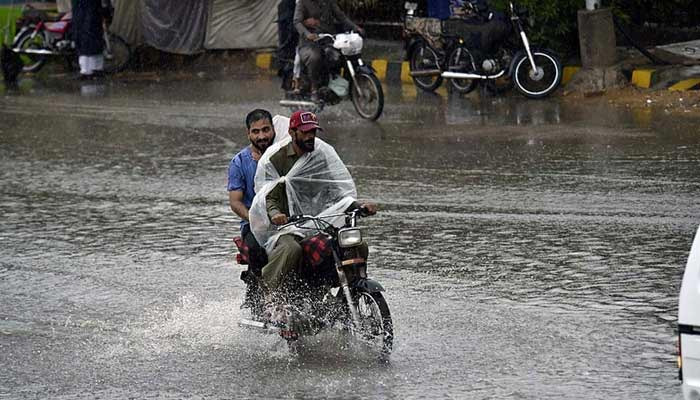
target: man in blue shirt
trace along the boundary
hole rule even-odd
[[[260,290],[257,282],[263,266],[267,263],[267,256],[263,248],[259,245],[250,228],[248,212],[255,195],[254,186],[254,180],[258,161],[268,147],[274,142],[275,132],[271,115],[267,110],[257,109],[250,112],[246,118],[247,134],[250,144],[233,157],[229,165],[228,174],[228,186],[230,209],[241,218],[241,236],[249,249],[249,271],[241,275],[247,286],[246,294],[243,307],[249,307],[254,313],[259,312],[257,308],[260,303]]]

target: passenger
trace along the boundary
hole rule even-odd
[[[292,139],[287,144],[278,148],[272,153],[265,155],[266,161],[261,161],[259,175],[271,176],[271,168],[280,178],[274,186],[266,188],[267,192],[264,198],[264,205],[259,197],[254,204],[255,218],[268,218],[273,227],[286,224],[290,215],[290,206],[294,206],[294,214],[317,215],[320,210],[328,210],[327,205],[343,207],[338,211],[363,207],[368,215],[374,215],[377,210],[376,205],[369,203],[360,204],[353,199],[356,194],[354,184],[345,166],[328,144],[320,142],[319,146],[323,146],[322,155],[314,158],[307,155],[316,151],[316,134],[321,131],[316,115],[306,111],[296,111],[290,118],[288,133]],[[267,293],[266,300],[270,316],[274,311],[269,309],[280,305],[280,300],[286,294],[288,279],[299,265],[302,257],[302,249],[299,243],[304,238],[296,234],[281,234],[271,247],[267,241],[269,257],[268,263],[262,268],[262,281]],[[298,184],[303,193],[292,190],[286,186],[290,179],[303,182]],[[367,243],[360,245],[360,256],[366,260],[368,254]],[[260,221],[253,221],[253,229],[259,234]],[[305,167],[309,171],[295,174],[289,171],[303,171]],[[294,196],[295,201],[289,201],[288,193]]]
[[[321,33],[336,34],[336,24],[342,25],[342,31],[354,31],[364,36],[364,30],[351,21],[338,6],[335,0],[297,0],[294,16],[294,24],[300,36],[298,52],[300,60],[306,69],[311,85],[311,101],[319,102],[318,90],[323,84],[323,70],[325,49],[316,42]]]
[[[275,141],[275,131],[271,114],[267,110],[257,109],[250,112],[245,119],[248,139],[251,143],[234,156],[229,165],[228,174],[228,182],[229,202],[231,210],[242,219],[240,225],[242,239],[249,249],[249,268],[248,273],[241,276],[247,284],[246,294],[242,307],[250,308],[255,313],[260,301],[260,293],[258,281],[263,267],[268,260],[264,250],[258,243],[251,231],[249,221],[249,211],[255,195],[254,180],[258,161],[267,148]]]

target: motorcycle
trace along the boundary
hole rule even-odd
[[[23,64],[22,72],[36,72],[40,70],[51,56],[57,56],[64,57],[69,68],[77,70],[78,57],[74,42],[70,37],[72,29],[72,13],[67,13],[57,21],[50,22],[42,18],[38,18],[21,28],[13,40],[12,47],[13,51],[19,54]],[[105,29],[104,38],[105,43],[104,58],[104,69],[106,73],[120,72],[126,68],[131,58],[131,49],[123,38]]]
[[[557,56],[549,50],[531,46],[522,21],[527,19],[527,10],[515,7],[510,1],[509,10],[510,31],[516,35],[509,34],[493,46],[491,51],[485,52],[459,33],[470,30],[468,25],[458,19],[450,19],[442,22],[443,37],[445,44],[442,49],[437,49],[420,35],[407,29],[408,39],[407,52],[409,60],[410,73],[416,86],[426,91],[433,91],[440,86],[442,79],[450,79],[451,87],[461,93],[470,93],[480,81],[488,88],[500,92],[514,85],[521,94],[529,98],[543,98],[555,91],[561,82],[562,76],[562,66]],[[409,25],[415,14],[417,3],[405,2],[407,12],[405,26]],[[467,8],[472,3],[466,2]]]
[[[325,50],[325,57],[327,73],[323,79],[328,84],[319,89],[319,102],[311,101],[309,80],[306,71],[302,71],[300,93],[296,94],[288,92],[286,98],[280,101],[280,105],[296,109],[305,109],[317,112],[321,111],[325,105],[334,105],[350,98],[357,113],[363,118],[370,120],[376,120],[381,116],[384,105],[384,96],[382,87],[380,82],[371,66],[365,64],[361,57],[363,38],[357,33],[352,32],[333,35],[329,34],[320,34],[317,41]]]
[[[253,305],[250,319],[244,318],[239,321],[240,326],[278,335],[285,339],[290,347],[294,348],[301,337],[315,335],[326,329],[336,329],[348,333],[354,338],[380,354],[387,355],[391,352],[393,344],[393,325],[388,305],[382,294],[384,288],[377,282],[368,278],[366,261],[358,255],[358,247],[362,242],[362,233],[357,224],[358,217],[367,216],[362,208],[339,214],[316,217],[304,215],[290,217],[289,222],[278,229],[283,230],[290,226],[309,231],[312,235],[300,243],[304,251],[302,267],[296,276],[293,294],[288,296],[281,312],[286,313],[282,323],[269,320],[262,316],[262,305]],[[344,217],[344,225],[338,228],[327,220]],[[246,260],[245,250],[234,238],[239,249],[239,262]]]

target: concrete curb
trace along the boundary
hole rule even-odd
[[[672,91],[700,90],[700,72],[696,76],[684,77],[682,73],[672,74],[665,74],[673,76],[666,76],[660,71],[652,69],[637,69],[623,72],[631,84],[641,88],[645,88],[664,89]],[[413,83],[412,79],[409,74],[409,65],[407,61],[391,61],[384,59],[376,59],[370,62],[376,72],[377,76],[381,81],[389,83]],[[268,70],[271,69],[273,54],[264,52],[256,55],[255,63],[259,68]],[[562,73],[562,84],[566,85],[580,69],[580,66],[564,66]]]

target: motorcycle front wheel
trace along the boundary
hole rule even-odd
[[[520,93],[530,98],[542,98],[547,96],[553,92],[560,84],[562,77],[562,68],[558,58],[549,52],[544,50],[537,50],[532,52],[533,59],[537,68],[534,71],[527,56],[521,56],[515,61],[514,65],[512,78],[517,89]]]
[[[354,106],[359,115],[363,118],[371,120],[376,120],[380,117],[383,110],[384,102],[384,96],[382,87],[377,77],[372,73],[357,73],[354,78],[355,82],[351,84],[351,98]]]
[[[473,57],[467,48],[462,46],[459,46],[450,53],[448,60],[448,71],[453,72],[476,73],[476,70]],[[474,90],[477,84],[477,80],[473,79],[461,79],[453,78],[449,80],[453,89],[460,93],[465,94],[469,93]]]
[[[389,309],[387,303],[382,294],[378,292],[372,293],[362,291],[357,293],[356,298],[356,302],[358,310],[360,326],[356,327],[355,333],[362,341],[373,349],[382,354],[390,354],[393,348],[393,325]]]
[[[131,49],[124,39],[117,35],[109,31],[105,36],[104,63],[104,70],[108,73],[115,73],[123,71],[129,64],[131,57]]]
[[[425,43],[421,42],[414,48],[409,57],[409,68],[411,72],[417,72],[431,70],[440,70],[440,64],[438,55],[432,48]],[[439,75],[434,75],[430,76],[413,76],[412,78],[416,86],[422,90],[430,92],[434,91],[442,84],[443,78]]]
[[[41,31],[32,37],[34,30],[31,26],[28,30],[20,34],[14,42],[13,47],[22,50],[48,50],[47,41],[43,32]],[[43,67],[47,60],[47,55],[27,54],[23,54],[19,54],[23,64],[22,72],[37,72]]]

